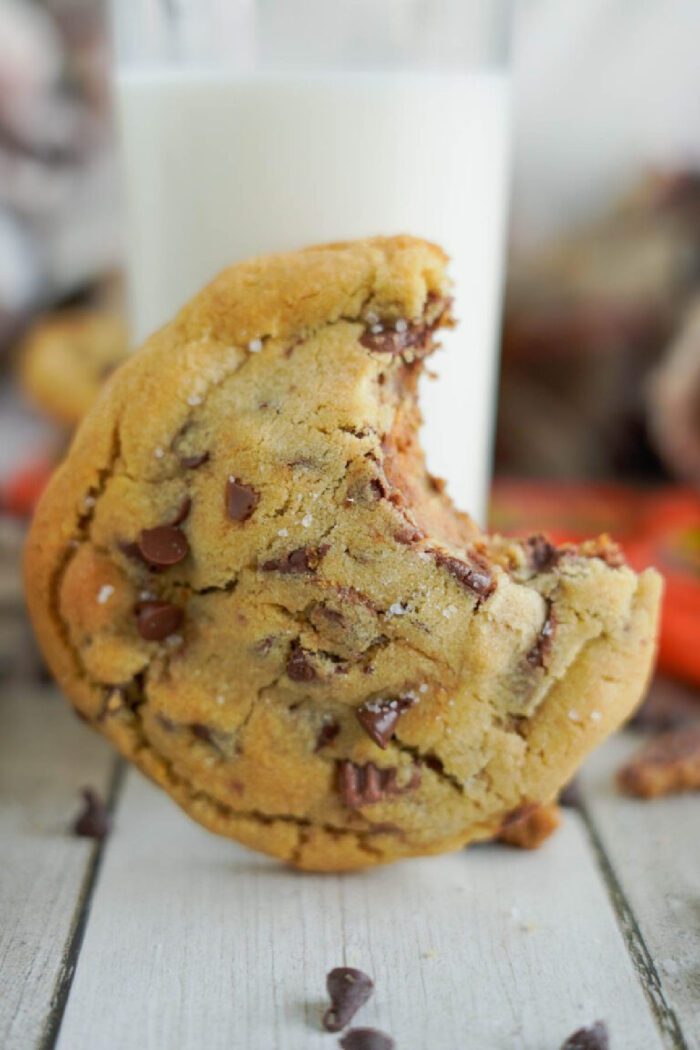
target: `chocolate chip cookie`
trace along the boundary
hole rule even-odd
[[[36,629],[54,673],[80,713],[205,826],[307,870],[343,870],[451,849],[494,835],[526,806],[551,801],[587,753],[631,712],[643,692],[653,661],[660,580],[653,570],[636,576],[608,539],[556,549],[540,536],[521,542],[486,536],[451,504],[442,484],[427,472],[418,440],[417,380],[442,328],[454,324],[445,256],[439,248],[407,236],[324,246],[250,261],[223,272],[119,370],[81,426],[67,460],[54,477],[36,514],[26,554],[26,591]]]
[[[92,405],[104,381],[128,355],[128,342],[125,324],[118,315],[94,309],[75,309],[46,316],[31,329],[20,356],[20,376],[23,388],[29,399],[45,414],[62,425],[72,428],[77,425]]]

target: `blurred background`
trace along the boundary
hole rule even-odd
[[[564,4],[556,0],[518,0],[513,48],[515,114],[511,209],[491,524],[505,532],[547,531],[562,540],[609,530],[621,543],[634,566],[657,563],[668,578],[661,663],[666,673],[700,683],[700,405],[700,62],[700,4],[695,0],[596,0]],[[0,676],[28,666],[41,674],[22,615],[17,565],[23,530],[37,496],[101,383],[128,351],[120,270],[123,226],[108,83],[109,57],[105,6],[97,0],[0,0]]]

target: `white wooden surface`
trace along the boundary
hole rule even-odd
[[[662,998],[673,1012],[689,1046],[700,1047],[700,798],[696,795],[663,798],[648,802],[622,798],[614,789],[614,773],[641,744],[643,737],[630,733],[616,737],[590,759],[581,777],[584,803],[597,836],[632,912],[648,957],[652,962]]]
[[[79,805],[78,789],[88,783],[105,792],[115,767],[115,758],[105,744],[68,712],[64,701],[52,690],[35,690],[5,689],[0,697],[0,1046],[7,1050],[28,1050],[50,1032],[53,998],[60,1002],[73,937],[87,889],[96,852],[94,844],[65,833],[71,816]]]
[[[60,1050],[120,1050],[132,1047],[231,1050],[265,1047],[288,1050],[328,1046],[334,1043],[318,1026],[326,972],[335,965],[357,965],[376,978],[376,994],[361,1020],[391,1032],[401,1049],[544,1047],[600,1015],[608,1019],[617,1049],[661,1046],[577,815],[571,814],[561,832],[539,856],[486,847],[443,858],[422,860],[358,875],[309,877],[296,874],[209,835],[189,821],[136,773],[130,773],[123,796],[117,829],[102,869],[59,1043]]]
[[[700,1050],[700,901],[698,796],[644,804],[622,799],[612,790],[610,776],[631,744],[625,736],[606,745],[583,772],[583,813],[568,811],[564,826],[542,850],[531,854],[491,846],[348,876],[302,876],[206,833],[133,770],[125,776],[118,795],[114,831],[101,850],[66,833],[82,783],[108,790],[115,763],[98,738],[77,723],[51,689],[40,695],[18,694],[0,699],[0,835],[0,1046],[16,1050],[200,1050],[295,1050],[337,1046],[337,1038],[320,1031],[326,970],[339,964],[360,966],[375,977],[376,994],[356,1020],[389,1031],[403,1050],[556,1050],[572,1029],[603,1017],[612,1031],[611,1050]]]

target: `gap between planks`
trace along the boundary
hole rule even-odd
[[[65,952],[57,978],[43,1032],[37,1044],[37,1050],[52,1050],[56,1044],[75,972],[90,912],[91,901],[97,881],[103,858],[109,842],[109,837],[95,843],[77,903],[74,921]],[[105,801],[108,810],[113,820],[116,814],[118,799],[125,777],[125,763],[117,758]]]

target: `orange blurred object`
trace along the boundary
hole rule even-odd
[[[490,527],[499,532],[514,535],[543,531],[555,542],[579,542],[603,532],[609,533],[620,543],[631,566],[638,570],[654,564],[663,574],[666,581],[660,635],[659,669],[700,686],[700,494],[695,490],[670,486],[658,489],[638,489],[615,484],[588,484],[498,479],[492,491]]]
[[[0,509],[5,513],[20,517],[26,517],[30,516],[56,465],[54,460],[47,456],[29,463],[20,468],[0,489]]]

